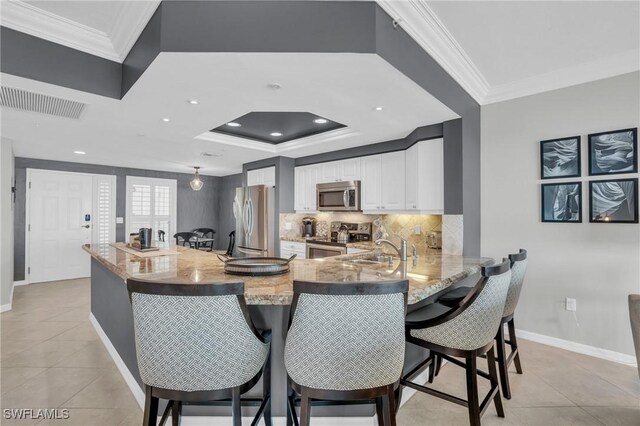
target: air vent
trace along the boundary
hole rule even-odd
[[[21,110],[75,119],[79,119],[85,109],[87,104],[42,94],[9,87],[2,86],[0,93],[0,105]]]

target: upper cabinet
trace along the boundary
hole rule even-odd
[[[444,214],[444,181],[443,138],[418,142],[407,150],[299,167],[295,167],[295,210],[301,212],[316,211],[316,184],[340,181],[361,180],[361,204],[363,212],[388,213],[407,213]]]
[[[263,168],[261,169],[251,170],[247,172],[247,186],[260,185],[275,186],[275,166],[271,167]]]
[[[350,159],[323,163],[319,164],[320,170],[319,180],[318,183],[326,183],[342,181],[360,180],[361,176],[360,170],[361,168],[361,158]]]
[[[374,211],[378,212],[395,211],[401,211],[405,209],[405,152],[402,151],[370,156],[362,158],[362,207],[363,211]]]
[[[407,211],[429,214],[442,214],[444,210],[444,172],[443,139],[434,139],[418,142],[405,151],[406,159],[406,173],[405,198]]]
[[[295,167],[294,198],[294,209],[299,212],[312,212],[317,210],[316,201],[316,184],[319,183],[319,176],[321,169],[319,165],[312,165],[308,166]]]

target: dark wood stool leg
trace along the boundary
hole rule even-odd
[[[263,398],[268,398],[263,415],[265,426],[272,426],[271,398],[271,353],[269,353],[266,364],[263,371]]]
[[[428,377],[428,381],[429,383],[433,383],[435,376],[435,371],[437,363],[438,358],[439,358],[437,354],[435,352],[431,351],[429,356],[431,360],[431,363],[429,367]]]
[[[480,426],[480,414],[477,378],[477,360],[475,354],[466,356],[466,376],[468,408],[470,424],[472,426]]]
[[[241,426],[242,420],[241,406],[240,393],[240,389],[241,388],[237,387],[232,389],[232,416],[233,426]]]
[[[513,318],[508,322],[509,336],[509,340],[512,351],[516,351],[514,358],[514,362],[516,370],[518,374],[522,374],[522,370],[516,336],[515,329],[514,319]]]
[[[180,401],[175,401],[172,407],[172,426],[179,426],[181,422],[182,412],[182,402]]]
[[[295,399],[295,392],[292,387],[290,382],[287,381],[288,385],[287,406],[287,423],[286,421],[287,426],[299,426],[296,410]]]
[[[384,422],[383,405],[382,397],[377,397],[375,401],[376,401],[376,410],[377,422],[378,426],[384,426]]]
[[[145,385],[145,407],[144,411],[143,424],[146,426],[154,426],[157,424],[158,406],[159,401],[157,397],[152,397],[152,387]]]
[[[495,343],[497,351],[497,360],[499,368],[500,381],[502,388],[502,393],[506,399],[511,399],[511,395],[508,374],[508,368],[507,359],[505,355],[505,347],[504,328],[504,324],[501,323],[495,339],[496,343]],[[491,353],[493,350],[491,348]]]
[[[396,401],[395,394],[394,385],[390,385],[388,392],[388,401],[389,407],[388,411],[389,415],[389,420],[388,426],[396,426],[396,414],[397,412],[396,405],[399,405],[399,401]]]
[[[491,378],[491,393],[496,388],[496,392],[494,398],[493,398],[497,413],[498,417],[505,417],[501,398],[500,394],[500,390],[498,386],[498,376],[496,366],[496,361],[493,348],[491,348],[487,353],[487,360],[488,364],[489,374]]]
[[[301,396],[301,401],[300,424],[302,426],[310,426],[310,401],[308,396],[303,389]]]
[[[437,356],[437,360],[435,368],[435,375],[436,377],[439,373],[442,365],[443,359],[441,356]]]

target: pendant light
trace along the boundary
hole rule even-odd
[[[190,187],[191,185],[192,190],[197,191],[201,190],[204,184],[199,175],[199,167],[195,167],[195,173],[194,177],[190,182]]]

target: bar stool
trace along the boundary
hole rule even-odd
[[[408,280],[394,282],[360,283],[335,283],[294,281],[294,297],[291,309],[290,326],[286,340],[284,358],[290,386],[288,401],[289,410],[287,424],[298,424],[295,408],[295,393],[300,394],[300,422],[302,426],[309,426],[311,401],[324,405],[354,402],[371,404],[375,399],[379,425],[395,425],[395,402],[394,393],[402,373],[405,349],[404,322],[407,300]]]
[[[440,357],[466,369],[467,400],[409,381],[427,366],[433,368],[434,356],[430,356],[402,378],[401,384],[463,406],[468,407],[470,424],[474,426],[481,424],[480,419],[493,399],[499,417],[505,417],[499,390],[498,377],[493,349],[495,336],[503,313],[511,276],[509,259],[504,259],[502,263],[481,268],[482,277],[457,308],[450,309],[436,303],[436,316],[433,307],[429,305],[410,313],[406,320],[406,331],[407,341],[435,352]],[[489,380],[491,386],[490,390],[480,403],[478,394],[477,375]],[[487,354],[489,374],[477,369],[477,357]],[[464,363],[453,357],[466,358]]]
[[[174,424],[179,424],[183,402],[192,405],[212,401],[228,404],[231,399],[234,426],[241,426],[241,404],[251,402],[260,403],[253,425],[263,416],[266,424],[271,426],[270,385],[270,330],[259,334],[250,319],[244,296],[243,282],[228,283],[176,284],[129,279],[127,283],[133,312],[137,362],[145,390],[144,426],[156,425],[157,419],[159,398],[170,400],[160,422],[164,423],[171,409]],[[254,387],[263,376],[263,397],[258,399],[241,399],[240,395]]]
[[[508,254],[511,266],[511,279],[501,323],[495,338],[496,340],[496,347],[498,368],[503,396],[507,399],[511,399],[511,394],[508,373],[509,366],[514,362],[517,374],[522,374],[522,370],[517,343],[514,320],[514,313],[517,306],[525,275],[527,266],[527,251],[521,248],[517,254]],[[441,297],[438,302],[446,306],[453,307],[457,306],[464,298],[472,288],[466,287],[459,287]],[[504,324],[508,324],[509,334],[509,340],[505,340],[504,329]],[[438,358],[436,362],[435,372],[436,376],[440,369],[441,359]],[[509,355],[506,355],[505,344],[509,344],[511,351]]]

